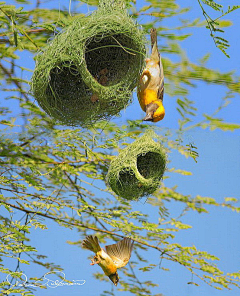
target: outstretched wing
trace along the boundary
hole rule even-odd
[[[120,268],[126,265],[128,262],[131,256],[131,254],[134,242],[130,238],[126,238],[126,236],[124,239],[120,241],[116,244],[106,246],[106,250],[107,254],[111,257],[115,264],[117,268]]]

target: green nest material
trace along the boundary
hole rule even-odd
[[[46,47],[43,53],[39,54],[36,58],[36,65],[32,80],[32,91],[40,106],[51,116],[68,125],[88,125],[102,119],[108,119],[117,114],[130,103],[132,95],[132,91],[135,87],[140,73],[142,69],[145,55],[145,41],[142,30],[139,29],[137,25],[128,15],[124,7],[122,0],[114,1],[105,0],[100,2],[99,9],[89,16],[76,18],[68,28],[56,36],[52,42]]]
[[[153,139],[158,137],[156,134],[149,132],[145,134],[126,148],[120,152],[118,156],[114,159],[111,162],[107,177],[107,181],[112,190],[118,195],[129,200],[135,199],[152,194],[160,185],[166,166],[166,154],[164,149],[160,143],[153,140]]]

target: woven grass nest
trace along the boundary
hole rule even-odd
[[[68,125],[84,126],[102,119],[108,119],[116,115],[131,102],[132,92],[136,85],[139,75],[142,70],[145,53],[145,40],[142,31],[127,13],[123,0],[101,0],[97,11],[86,17],[78,17],[62,33],[58,34],[42,53],[38,54],[36,58],[36,65],[32,79],[32,92],[41,107],[51,116]]]
[[[148,132],[120,152],[118,156],[111,161],[107,176],[107,182],[113,191],[118,195],[129,200],[134,200],[144,196],[147,196],[151,194],[160,186],[162,178],[166,168],[166,161],[167,159],[165,151],[163,147],[160,143],[153,140],[153,138],[159,138],[155,133]]]

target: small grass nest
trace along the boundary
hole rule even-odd
[[[76,126],[85,126],[102,119],[107,120],[116,115],[131,102],[132,94],[143,66],[145,55],[145,39],[142,31],[127,13],[121,0],[112,1],[101,0],[97,11],[86,17],[77,17],[62,33],[58,34],[46,48],[36,58],[36,65],[32,79],[31,87],[33,95],[37,100],[40,106],[51,116],[65,124]]]
[[[153,140],[153,138],[159,138],[156,134],[147,132],[149,134],[145,134],[120,152],[118,156],[111,161],[107,176],[107,182],[111,188],[115,193],[123,198],[130,200],[135,200],[141,197],[150,195],[160,186],[162,178],[166,168],[166,161],[167,159],[165,150],[161,144]]]

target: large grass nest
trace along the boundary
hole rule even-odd
[[[108,172],[107,181],[112,190],[118,195],[128,200],[137,199],[141,197],[150,195],[160,186],[162,178],[166,168],[166,155],[165,150],[161,144],[160,144],[158,136],[152,132],[148,132],[120,152],[119,155],[112,160]],[[157,138],[157,142],[152,139]]]
[[[145,53],[145,41],[142,30],[140,30],[138,25],[131,19],[124,8],[123,1],[119,0],[113,1],[113,5],[111,1],[101,0],[97,11],[86,17],[77,17],[62,33],[58,34],[42,53],[38,54],[36,58],[36,65],[32,80],[32,91],[40,106],[51,116],[68,125],[78,125],[85,126],[102,119],[109,119],[117,114],[131,102],[132,92],[136,85],[139,75],[142,70]]]

